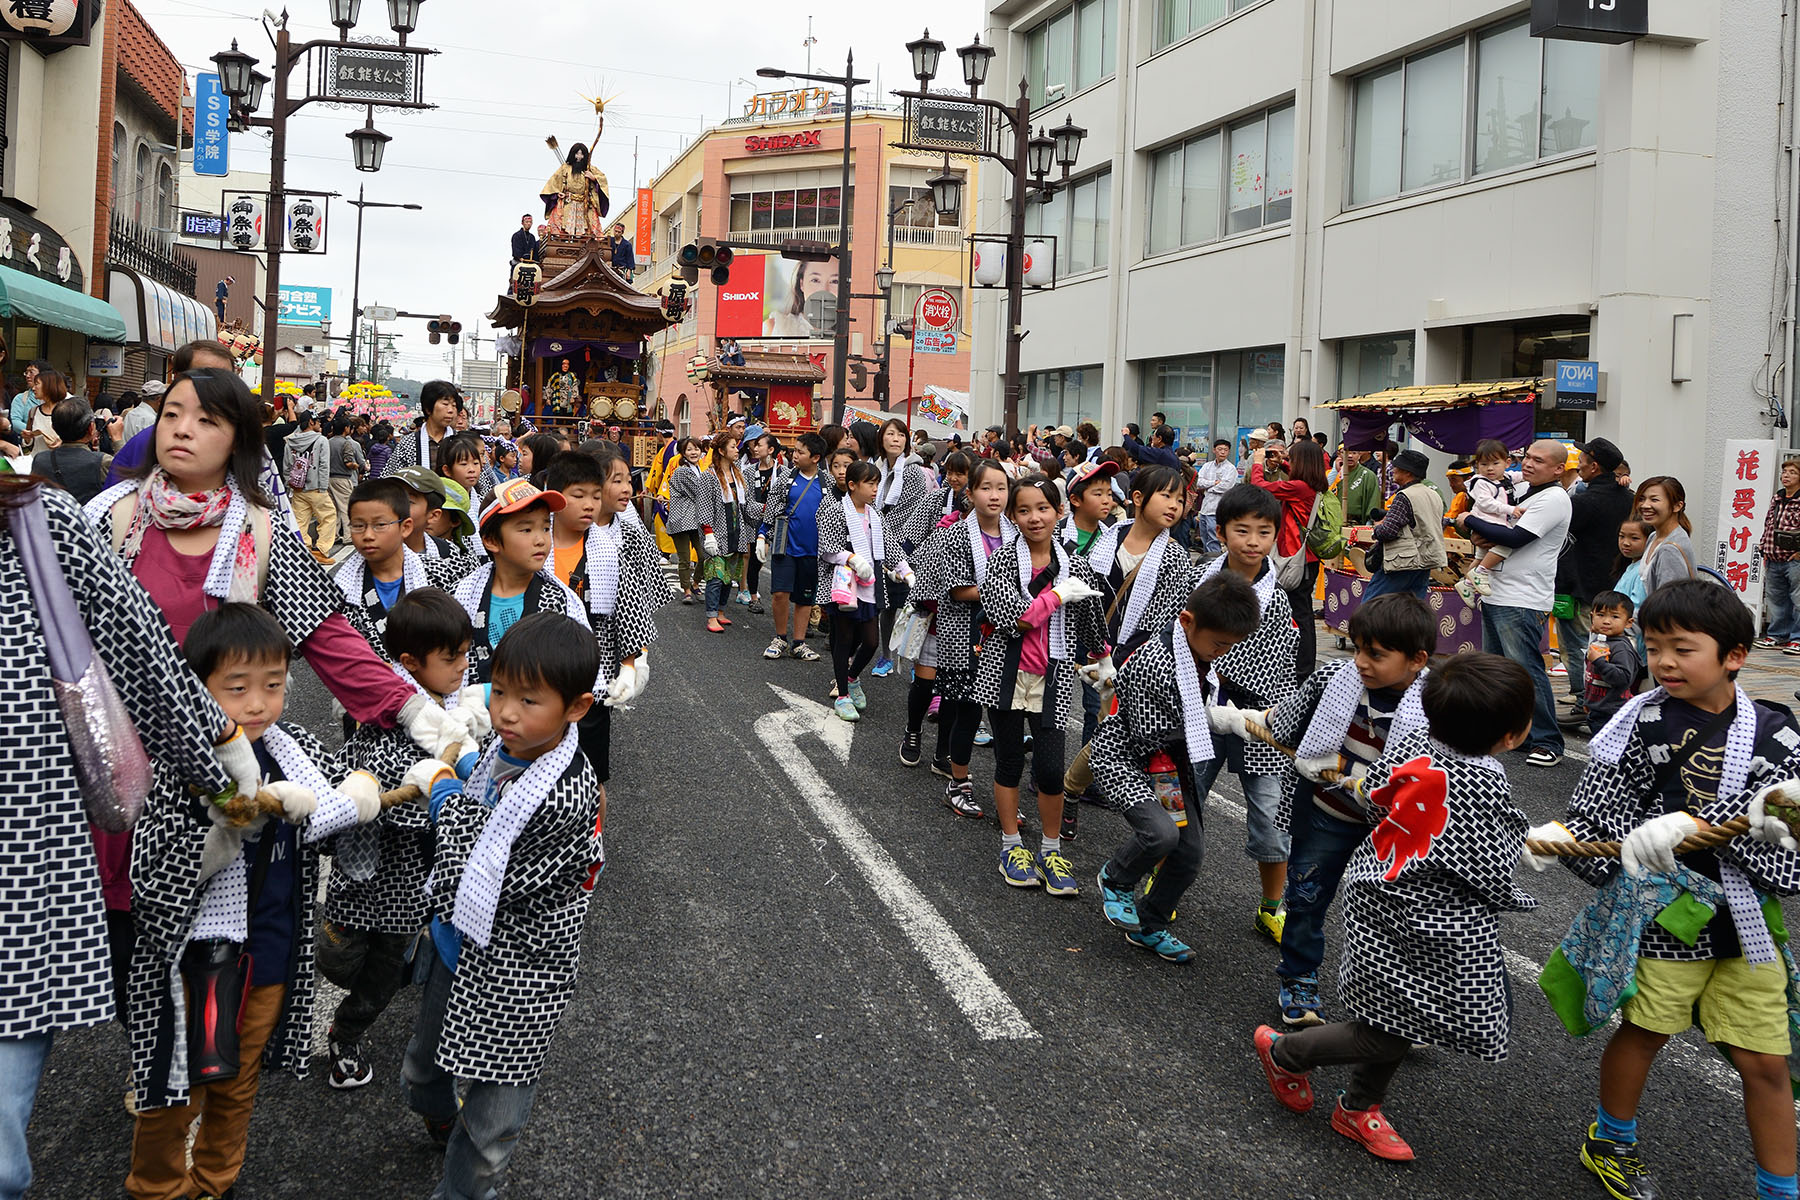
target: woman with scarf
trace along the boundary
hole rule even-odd
[[[746,479],[739,465],[739,436],[726,429],[712,438],[710,467],[700,473],[696,508],[704,557],[700,573],[704,582],[708,632],[720,633],[733,622],[722,613],[736,581],[741,577],[744,560],[755,534],[746,510],[751,496]]]
[[[908,453],[908,428],[900,418],[891,418],[881,426],[878,437],[864,450],[864,458],[873,462],[880,474],[875,505],[885,527],[901,540],[901,553],[910,554],[917,546],[905,544],[903,535],[913,509],[934,490],[930,473],[917,456]],[[899,609],[907,602],[910,589],[903,584],[888,589],[886,605],[880,616],[880,648],[870,673],[877,678],[892,674],[895,665],[887,650]],[[859,432],[859,441],[869,442]]]

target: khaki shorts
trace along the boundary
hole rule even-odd
[[[1637,993],[1622,1006],[1622,1016],[1631,1023],[1654,1033],[1676,1036],[1698,1022],[1708,1042],[1783,1057],[1790,1053],[1786,970],[1781,960],[1753,967],[1742,957],[1719,960],[1674,961],[1640,958],[1637,963]]]
[[[1010,710],[1038,713],[1044,711],[1045,686],[1046,676],[1031,674],[1021,670],[1016,674]]]

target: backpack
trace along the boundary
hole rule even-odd
[[[313,454],[312,450],[302,451],[290,447],[289,454],[290,461],[283,481],[295,492],[311,490],[308,485],[313,466]]]
[[[1345,550],[1343,508],[1335,493],[1327,491],[1306,533],[1306,546],[1323,563],[1341,558]]]

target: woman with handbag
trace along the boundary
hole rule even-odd
[[[1286,454],[1286,480],[1266,479],[1263,459],[1253,463],[1248,480],[1272,493],[1282,502],[1282,520],[1278,531],[1276,553],[1282,559],[1304,556],[1296,582],[1285,576],[1282,581],[1300,632],[1296,666],[1296,678],[1308,678],[1316,665],[1316,618],[1313,598],[1320,570],[1319,559],[1305,544],[1322,495],[1328,490],[1324,452],[1310,439],[1296,441]]]
[[[129,953],[130,915],[108,913],[89,840],[90,821],[121,830],[137,819],[149,786],[149,755],[169,766],[203,796],[220,796],[236,782],[255,786],[255,754],[183,662],[157,607],[85,521],[73,498],[32,478],[0,474],[0,613],[0,661],[8,666],[8,753],[0,757],[0,788],[9,799],[0,828],[0,919],[9,934],[0,944],[0,1198],[16,1200],[31,1183],[26,1133],[41,1073],[55,1033],[102,1024],[115,1016],[115,979],[108,946],[112,923],[120,926]],[[105,743],[79,735],[109,730]]]

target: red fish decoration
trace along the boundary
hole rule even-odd
[[[1371,835],[1371,842],[1380,860],[1390,863],[1382,878],[1392,882],[1408,861],[1427,857],[1434,839],[1443,833],[1448,823],[1447,796],[1448,775],[1423,754],[1402,764],[1392,771],[1389,782],[1374,790],[1370,799],[1389,811]]]

